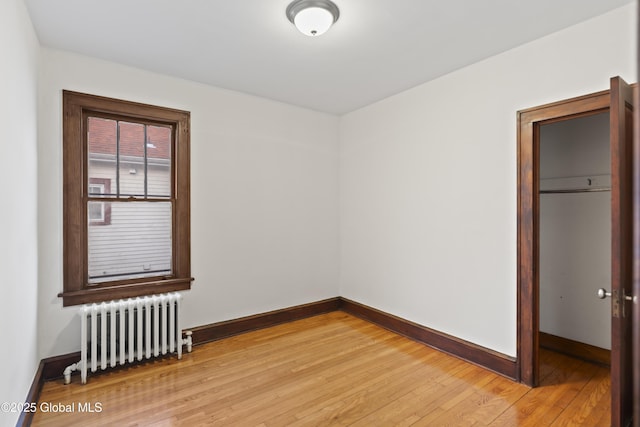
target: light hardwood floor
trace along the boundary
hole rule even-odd
[[[171,426],[229,425],[234,426],[472,426],[609,426],[610,408],[609,369],[546,351],[541,352],[541,387],[532,389],[378,327],[343,312],[338,311],[198,346],[180,361],[170,358],[89,376],[88,384],[81,385],[77,376],[66,387],[61,380],[45,383],[38,406],[50,404],[74,405],[72,413],[36,412],[32,426]],[[98,402],[103,410],[98,413],[79,412],[81,404],[90,404],[95,410]]]

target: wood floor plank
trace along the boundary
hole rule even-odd
[[[540,387],[531,390],[514,404],[512,408],[489,425],[494,426],[509,426],[516,425],[520,426],[553,425],[563,425],[561,420],[576,411],[580,411],[580,402],[592,392],[585,387],[591,382],[595,372],[608,377],[608,371],[600,366],[586,362],[553,352],[544,351],[545,355],[544,363],[548,369],[547,376],[541,382]],[[605,385],[608,400],[609,385]],[[611,411],[608,407],[605,411]]]
[[[594,367],[594,374],[584,387],[581,392],[572,402],[572,410],[566,410],[562,412],[552,425],[555,426],[599,426],[603,415],[607,416],[607,422],[609,422],[610,404],[610,377],[608,371],[603,368]]]
[[[342,404],[342,400],[347,396],[363,389],[378,386],[382,378],[378,375],[369,371],[369,361],[375,355],[375,364],[380,372],[395,375],[407,375],[410,367],[404,364],[400,365],[396,363],[397,353],[380,352],[367,358],[367,363],[362,363],[363,359],[359,356],[351,361],[355,364],[350,372],[338,373],[334,371],[329,375],[323,375],[324,383],[319,387],[314,388],[307,393],[297,393],[296,398],[289,401],[284,401],[280,403],[281,413],[267,421],[276,425],[290,424],[306,417],[317,411],[324,411],[326,407],[336,408]],[[404,342],[416,349],[415,343]]]
[[[388,425],[412,425],[426,414],[437,409],[439,396],[443,401],[447,399],[446,393],[454,394],[456,389],[445,381],[454,374],[464,372],[466,367],[468,372],[469,366],[452,357],[442,359],[445,363],[439,363],[439,368],[435,369],[424,367],[419,374],[420,384],[409,393],[396,400],[389,402],[352,425],[357,426],[369,426],[377,424]]]
[[[430,426],[434,425],[517,426],[607,425],[610,414],[608,373],[606,369],[547,351],[541,351],[541,387],[532,389],[408,339],[348,314],[338,311],[235,336],[199,346],[179,361],[170,357],[90,375],[87,385],[81,385],[75,375],[71,385],[63,385],[61,380],[44,383],[39,404],[75,405],[72,412],[38,411],[33,418],[34,426],[215,426]],[[102,412],[81,412],[78,405],[102,405]]]

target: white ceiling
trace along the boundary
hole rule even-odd
[[[41,45],[75,52],[141,68],[334,114],[348,112],[475,62],[634,1],[631,0],[334,0],[340,9],[340,19],[325,35],[313,38],[300,34],[286,18],[285,10],[289,0],[26,0]]]

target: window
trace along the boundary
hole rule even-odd
[[[89,214],[89,225],[104,225],[105,219],[105,202],[99,202],[97,203],[89,204],[88,208]],[[90,184],[89,187],[89,195],[95,195],[104,194],[104,186],[99,184],[98,185]]]
[[[111,204],[107,202],[95,202],[88,205],[89,226],[108,225],[111,223]],[[110,179],[100,178],[91,178],[90,176],[88,186],[89,196],[105,195],[110,193]]]
[[[192,279],[190,273],[190,128],[190,113],[182,111],[65,91],[63,95],[64,243],[64,290],[60,295],[65,306],[179,290],[189,289]]]

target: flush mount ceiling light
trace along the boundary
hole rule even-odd
[[[295,0],[287,7],[286,12],[287,17],[296,27],[299,31],[308,36],[318,36],[326,32],[339,18],[339,9],[331,0]]]

